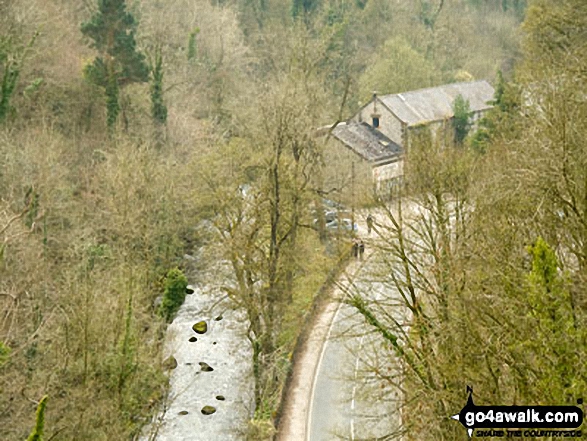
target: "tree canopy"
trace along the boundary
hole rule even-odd
[[[144,82],[148,80],[149,72],[144,55],[137,50],[135,36],[137,24],[134,18],[126,9],[126,0],[99,0],[98,10],[89,21],[83,24],[81,28],[82,33],[91,40],[91,47],[96,49],[99,53],[92,63],[85,67],[85,73],[88,79],[95,84],[105,89],[107,99],[108,125],[113,126],[117,119],[120,108],[118,92],[119,88],[134,82]]]
[[[360,92],[363,100],[367,100],[374,91],[384,94],[398,93],[436,85],[440,83],[440,78],[437,74],[432,62],[412,47],[407,40],[401,37],[397,37],[386,41],[380,51],[373,57],[373,61],[369,64],[360,79]]]

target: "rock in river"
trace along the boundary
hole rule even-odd
[[[205,321],[201,321],[196,323],[192,326],[192,328],[196,333],[201,334],[205,334],[207,331],[207,324]]]

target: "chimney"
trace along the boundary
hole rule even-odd
[[[371,116],[372,120],[372,127],[376,129],[378,129],[380,124],[380,116],[377,111],[377,91],[373,91],[373,99],[372,97],[373,103],[373,112]]]

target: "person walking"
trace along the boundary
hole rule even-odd
[[[367,217],[366,221],[368,230],[368,234],[370,235],[373,228],[374,223],[374,219],[372,215],[370,213]]]
[[[365,245],[363,241],[364,240],[359,240],[358,247],[358,253],[361,260],[363,259],[363,255],[365,250]]]
[[[359,244],[356,238],[353,238],[352,243],[352,254],[354,258],[357,258],[359,254]]]

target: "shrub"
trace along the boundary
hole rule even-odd
[[[187,279],[181,270],[175,268],[168,271],[164,284],[164,295],[158,313],[168,321],[171,321],[173,317],[177,312],[185,300],[187,283]]]
[[[6,363],[9,360],[11,351],[10,348],[0,341],[0,367]]]

